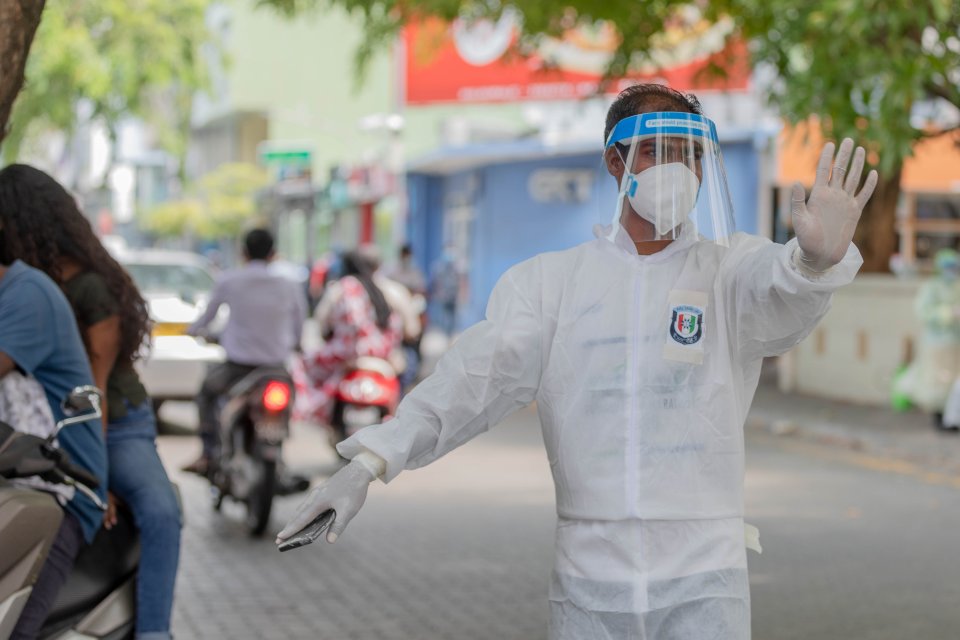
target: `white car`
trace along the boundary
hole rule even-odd
[[[193,400],[198,393],[210,364],[225,361],[225,354],[221,347],[187,335],[186,330],[203,312],[214,284],[206,262],[201,256],[189,252],[148,249],[142,250],[127,250],[116,251],[116,258],[128,271],[148,304],[153,327],[150,353],[138,362],[137,367],[145,387],[157,406],[165,400]],[[226,308],[221,310],[211,329],[211,333],[216,334],[226,321]]]

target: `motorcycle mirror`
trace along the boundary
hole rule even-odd
[[[61,429],[69,425],[102,417],[101,401],[102,393],[98,388],[92,385],[82,385],[73,389],[61,403],[61,409],[66,417],[57,423],[54,430],[47,439],[51,444]]]
[[[74,417],[82,413],[91,413],[100,411],[101,393],[99,389],[92,385],[83,385],[73,389],[61,403],[61,407],[64,413],[68,417]]]

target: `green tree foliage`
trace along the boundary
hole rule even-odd
[[[141,225],[144,230],[162,237],[196,237],[205,239],[236,238],[257,215],[256,193],[269,184],[269,178],[265,171],[254,165],[246,163],[228,163],[197,180],[188,190],[184,198],[163,203],[147,212],[141,219]]]
[[[204,204],[199,199],[188,197],[179,199],[166,201],[154,207],[141,216],[140,226],[144,231],[160,237],[178,238],[193,236],[195,225],[205,217]]]
[[[26,65],[26,81],[13,110],[9,132],[3,147],[4,158],[10,160],[16,157],[25,138],[30,134],[48,129],[70,131],[75,127],[78,102],[86,101],[92,109],[92,117],[101,118],[112,135],[121,118],[133,116],[143,118],[156,126],[159,142],[180,158],[185,150],[189,102],[195,91],[206,83],[206,69],[202,55],[203,48],[215,46],[204,22],[207,0],[48,0]]]
[[[868,148],[882,178],[866,210],[854,241],[863,252],[866,271],[887,271],[890,256],[898,249],[894,228],[903,162],[912,154],[916,142],[926,137],[951,133],[915,117],[918,104],[942,100],[960,109],[960,0],[927,0],[918,3],[905,0],[823,0],[813,3],[800,3],[790,0],[723,0],[724,9],[738,21],[741,31],[752,39],[754,61],[770,64],[780,76],[770,97],[786,120],[799,123],[817,115],[826,135],[835,138],[851,137]]]
[[[769,96],[786,120],[795,123],[817,117],[827,136],[838,138],[849,136],[872,151],[871,159],[881,171],[881,183],[864,216],[857,241],[865,255],[867,270],[886,270],[889,255],[895,251],[894,216],[903,161],[911,154],[917,139],[942,133],[910,118],[918,102],[938,98],[960,107],[960,0],[819,0],[811,3],[794,0],[714,0],[689,3],[675,0],[515,0],[508,5],[522,13],[524,36],[518,48],[545,36],[558,35],[575,26],[609,22],[620,34],[619,46],[610,63],[608,74],[613,77],[652,59],[649,54],[680,11],[696,5],[707,19],[733,18],[738,28],[731,34],[749,42],[754,63],[769,65],[780,75]],[[392,36],[407,22],[427,15],[448,19],[467,16],[496,17],[508,6],[494,0],[258,0],[288,16],[320,6],[338,6],[361,17],[367,37],[356,55],[361,66],[378,46],[389,45]]]
[[[804,4],[789,0],[741,0],[725,2],[744,32],[752,37],[755,60],[772,65],[780,75],[771,97],[784,117],[794,122],[806,120],[811,115],[823,116],[827,134],[864,141],[880,154],[879,167],[882,173],[894,173],[912,152],[914,142],[926,136],[941,134],[910,118],[913,108],[922,101],[940,97],[960,108],[960,3],[956,0],[927,0],[923,2],[880,0],[828,0]]]

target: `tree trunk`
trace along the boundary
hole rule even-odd
[[[0,144],[5,137],[14,102],[24,82],[24,71],[29,51],[45,5],[45,0],[0,0]]]
[[[896,210],[901,189],[900,185],[902,170],[902,165],[889,172],[881,175],[875,191],[864,210],[854,238],[854,242],[863,255],[864,262],[861,272],[890,272],[890,257],[898,251],[898,236],[895,228]]]

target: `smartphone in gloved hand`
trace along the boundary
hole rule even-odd
[[[322,512],[322,513],[303,528],[278,546],[278,551],[283,552],[313,543],[317,539],[326,531],[335,519],[336,512],[332,509]]]

